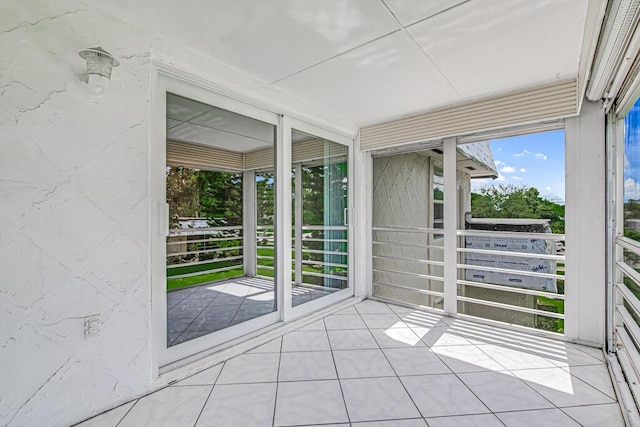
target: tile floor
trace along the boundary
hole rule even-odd
[[[219,282],[213,283],[172,291],[167,294],[167,342],[172,346],[260,316],[274,311],[274,302],[273,281],[261,278],[241,277]],[[330,294],[324,291],[297,286],[293,290],[293,306]]]
[[[623,420],[602,354],[599,350],[425,313],[403,307],[367,300],[336,314],[332,315],[154,393],[82,423],[81,427],[176,426],[258,426],[460,427],[527,426],[624,426]]]

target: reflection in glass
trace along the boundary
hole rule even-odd
[[[294,130],[292,135],[293,189],[294,204],[293,209],[293,239],[294,244],[292,301],[294,306],[319,298],[348,287],[348,152],[346,146],[330,141],[322,139]]]
[[[272,167],[275,129],[273,125],[176,95],[167,94],[167,146],[166,199],[169,206],[169,231],[167,242],[167,347],[173,346],[256,318],[276,310],[273,277],[273,173],[256,173],[255,168]],[[257,256],[270,256],[270,260],[262,260],[256,265]],[[261,242],[267,242],[264,247],[256,248]],[[264,269],[272,273],[264,275]]]

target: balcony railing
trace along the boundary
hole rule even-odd
[[[564,330],[564,253],[556,253],[555,241],[564,241],[565,235],[548,233],[506,232],[471,230],[458,230],[457,249],[456,305],[458,314],[560,333]],[[441,229],[425,228],[373,227],[373,276],[374,296],[387,300],[423,306],[438,310],[443,308],[445,278],[444,273],[444,242]],[[471,239],[492,239],[505,244],[490,244],[489,240],[481,247],[470,243]]]
[[[181,279],[196,276],[223,272],[236,269],[242,271],[243,261],[243,245],[242,226],[225,226],[221,227],[212,227],[189,229],[171,229],[167,238],[167,279]]]

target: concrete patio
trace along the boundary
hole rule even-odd
[[[367,300],[308,325],[177,383],[81,423],[81,427],[174,426],[377,426],[422,427],[477,426],[624,426],[623,420],[602,350],[440,316],[390,304]],[[270,288],[245,281],[244,285],[270,293]],[[190,290],[194,300],[205,290]],[[235,306],[241,309],[250,291]],[[230,289],[239,289],[237,283],[229,282]],[[228,294],[221,292],[217,298],[226,299]]]
[[[273,285],[273,281],[268,279],[251,277],[241,277],[218,282],[205,284],[168,292],[167,297],[167,341],[169,347],[181,343],[269,313],[275,310]],[[292,300],[294,306],[328,295],[331,292],[306,287],[296,286],[292,289]]]

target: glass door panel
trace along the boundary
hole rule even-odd
[[[292,129],[292,183],[293,193],[292,238],[293,246],[292,305],[297,306],[323,297],[349,287],[349,244],[348,221],[349,213],[348,172],[348,147],[339,143],[318,137]]]

